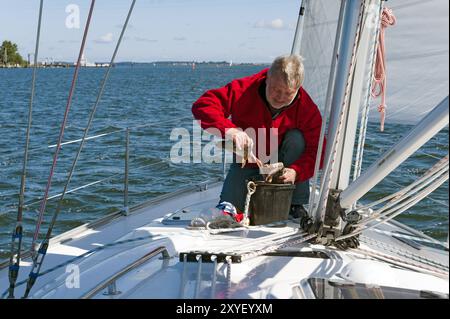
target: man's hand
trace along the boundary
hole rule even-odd
[[[257,163],[258,167],[262,167],[263,163],[254,155],[253,150],[254,142],[250,136],[246,133],[238,129],[234,128],[231,128],[226,131],[225,137],[230,140],[232,140],[234,145],[236,149],[232,151],[243,158],[243,166],[247,161]]]
[[[285,168],[282,176],[280,176],[280,181],[286,184],[294,184],[296,179],[296,176],[297,174],[295,170],[290,168]]]
[[[226,137],[227,139],[231,139],[234,143],[236,147],[237,150],[242,151],[243,151],[245,146],[248,146],[248,149],[251,150],[253,146],[253,140],[244,132],[238,129],[234,128],[231,128],[226,131]]]

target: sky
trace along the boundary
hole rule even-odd
[[[224,61],[259,63],[271,62],[275,56],[290,52],[301,0],[137,0],[125,37],[116,61],[127,61],[142,62],[176,60],[211,61]],[[39,59],[52,59],[56,61],[75,61],[79,48],[91,0],[44,0]],[[85,53],[89,62],[109,61],[132,0],[96,0]],[[39,8],[39,0],[0,0],[0,42],[6,39],[17,43],[21,54],[26,58],[28,53],[34,52]],[[79,9],[79,29],[76,24],[76,13]]]

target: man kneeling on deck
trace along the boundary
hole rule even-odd
[[[246,180],[259,173],[254,154],[265,163],[266,150],[269,150],[271,163],[279,161],[284,164],[285,170],[279,181],[286,183],[295,183],[296,187],[292,199],[290,214],[293,218],[303,217],[307,214],[303,206],[309,202],[309,180],[313,175],[322,121],[320,111],[307,93],[302,87],[304,76],[304,70],[302,59],[299,55],[288,55],[276,58],[269,69],[265,69],[254,75],[235,80],[223,87],[207,91],[193,104],[192,111],[195,119],[199,120],[203,129],[215,128],[221,132],[222,137],[233,141],[236,148],[241,150],[248,145],[252,151],[248,162],[243,168],[240,163],[232,163],[221,192],[220,200],[232,203],[236,208],[243,212],[247,193]],[[275,135],[275,147],[271,148],[269,134]],[[246,133],[250,129],[257,134],[253,138]]]

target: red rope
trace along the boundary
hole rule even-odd
[[[385,51],[385,29],[396,24],[396,18],[393,13],[392,9],[387,8],[385,7],[382,12],[381,23],[381,28],[379,34],[376,59],[375,64],[375,69],[371,94],[374,98],[381,96],[381,102],[378,108],[381,117],[380,130],[384,132],[384,126],[386,110],[386,74]]]

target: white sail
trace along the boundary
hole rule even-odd
[[[415,123],[422,119],[427,114],[448,95],[449,79],[449,2],[445,0],[414,1],[406,0],[393,0],[386,2],[386,6],[392,8],[397,20],[396,25],[387,29],[385,38],[387,69],[387,111],[386,115],[387,125],[398,122]],[[379,116],[376,110],[380,100],[372,101],[371,119],[378,121]]]
[[[449,74],[448,44],[449,40],[449,2],[445,0],[411,1],[407,0],[392,0],[384,4],[392,9],[397,19],[397,25],[386,29],[387,93],[387,123],[395,123],[399,122],[416,123],[437,105],[448,94]],[[321,110],[323,110],[331,58],[334,42],[334,38],[338,17],[340,1],[320,0],[308,1],[305,17],[305,27],[302,38],[301,53],[305,59],[306,76],[304,86]],[[379,104],[379,100],[373,100],[371,103],[370,120],[379,121],[379,115],[376,109]]]
[[[328,81],[330,70],[336,30],[340,6],[341,1],[317,0],[306,2],[304,26],[302,37],[300,54],[303,56],[305,68],[305,80],[303,86],[321,110],[322,112],[324,108]]]

